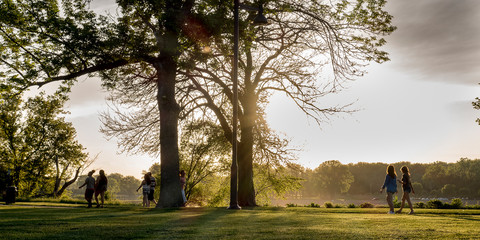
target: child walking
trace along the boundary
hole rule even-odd
[[[386,187],[387,189],[387,195],[386,199],[389,206],[390,210],[387,214],[395,214],[394,210],[393,201],[393,196],[397,191],[396,177],[396,173],[394,167],[395,166],[389,165],[387,168],[387,174],[383,185],[380,190],[381,194]]]
[[[401,205],[400,209],[395,213],[401,213],[405,204],[406,199],[408,203],[410,208],[410,213],[408,214],[414,214],[413,206],[412,205],[409,194],[411,193],[415,194],[413,187],[411,183],[411,180],[409,170],[407,166],[402,166],[401,171],[403,174],[402,179],[397,181],[402,184],[403,193]]]

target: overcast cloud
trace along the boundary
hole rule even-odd
[[[394,24],[399,28],[392,36],[388,37],[388,48],[392,54],[402,58],[402,62],[397,65],[406,71],[417,71],[430,76],[427,80],[456,82],[466,84],[475,84],[480,82],[480,24],[480,1],[474,0],[403,0],[399,1],[389,1],[386,8],[394,17]]]

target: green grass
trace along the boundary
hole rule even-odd
[[[21,203],[13,205],[0,205],[0,239],[432,239],[480,239],[480,210],[452,210],[418,209],[416,215],[399,214],[387,216],[385,208],[362,209],[358,208],[309,208],[303,207],[287,208],[261,207],[252,209],[230,210],[218,208],[147,209],[130,205],[114,205],[101,209],[88,209],[77,204],[31,203]]]

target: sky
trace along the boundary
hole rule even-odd
[[[336,95],[322,100],[322,104],[343,104],[355,102],[352,109],[359,110],[352,114],[340,114],[331,118],[320,126],[308,118],[283,96],[274,95],[267,110],[267,118],[272,128],[291,139],[292,144],[303,149],[298,155],[298,163],[310,168],[315,168],[323,162],[329,160],[338,160],[344,164],[362,162],[383,162],[390,163],[402,161],[425,163],[438,161],[455,162],[461,158],[480,159],[480,127],[474,120],[480,116],[480,110],[473,109],[471,102],[480,96],[480,27],[480,0],[390,0],[385,9],[394,16],[393,24],[399,29],[386,38],[387,44],[383,49],[389,52],[391,61],[381,64],[371,64],[367,69],[369,74],[347,84],[347,89]],[[90,168],[105,170],[107,174],[115,172],[140,178],[142,170],[146,170],[159,159],[144,155],[130,155],[119,152],[115,139],[108,140],[99,131],[101,125],[99,114],[107,109],[106,94],[101,88],[99,79],[83,78],[74,86],[66,109],[72,113],[67,118],[77,130],[78,140],[92,156],[99,155]],[[94,0],[90,5],[99,12],[112,11],[112,1]]]

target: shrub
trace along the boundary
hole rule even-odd
[[[436,209],[440,209],[444,207],[444,206],[443,202],[437,199],[432,199],[434,200],[429,200],[426,204],[426,208]]]
[[[368,202],[366,202],[361,204],[360,203],[360,208],[373,208],[374,206],[374,205]]]
[[[461,199],[457,198],[453,199],[452,199],[450,204],[451,208],[458,209],[462,208],[463,207],[463,203]]]
[[[350,205],[349,203],[347,207],[350,208],[356,208],[356,205],[352,203],[350,203]]]
[[[324,204],[325,208],[333,208],[334,207],[332,203],[330,202],[325,202]]]
[[[114,200],[115,198],[114,194],[110,191],[106,191],[104,197],[105,200]]]
[[[478,204],[474,204],[476,205],[466,205],[465,208],[470,209],[480,209],[480,205]]]
[[[399,201],[398,200],[398,196],[395,196],[394,200],[393,198],[393,202],[394,208],[399,208],[401,206],[401,202]]]
[[[415,204],[414,202],[414,207],[417,208],[425,208],[426,207],[424,202],[416,202]]]
[[[309,206],[308,204],[307,207],[320,208],[320,205],[312,202]]]
[[[298,207],[298,205],[293,203],[288,203],[287,202],[286,207]]]
[[[335,203],[334,208],[342,208],[345,206],[341,204],[336,204]]]

